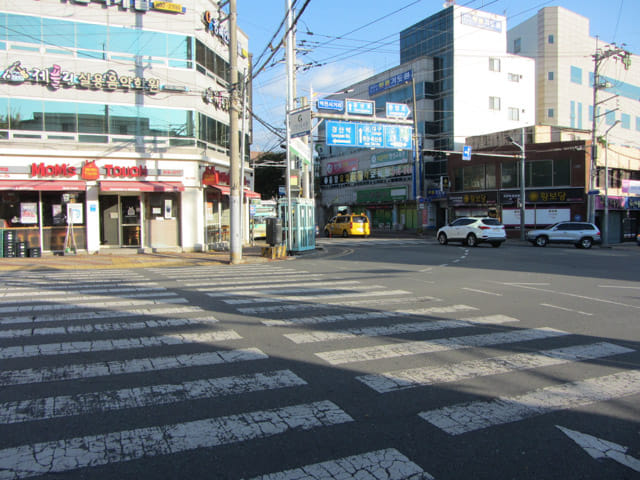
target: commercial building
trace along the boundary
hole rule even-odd
[[[181,4],[158,1],[120,0],[93,2],[86,0],[27,0],[20,3],[4,2],[0,10],[0,217],[15,239],[31,247],[53,252],[71,248],[91,252],[114,248],[205,250],[222,242],[229,224],[229,137],[243,132],[229,132],[229,31],[215,0],[186,0]],[[249,77],[248,37],[239,31],[238,65],[241,79]],[[251,190],[251,173],[247,168],[246,196],[256,196]],[[249,143],[250,122],[246,122],[245,145]]]

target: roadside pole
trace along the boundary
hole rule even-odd
[[[238,77],[237,54],[237,17],[236,0],[229,0],[229,11],[230,41],[229,45],[230,73],[230,122],[229,126],[230,138],[230,232],[230,264],[241,263],[242,257],[241,220],[242,220],[240,200],[240,169],[238,127],[238,106],[237,97]]]

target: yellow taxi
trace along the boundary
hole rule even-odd
[[[349,237],[347,236],[358,235],[368,237],[370,234],[370,226],[368,217],[364,214],[358,214],[353,213],[349,214],[338,215],[330,219],[324,228],[324,233],[326,237],[336,236]]]

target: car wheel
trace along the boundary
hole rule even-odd
[[[449,242],[448,241],[446,234],[443,232],[438,235],[438,241],[441,245],[445,245]]]
[[[545,247],[548,243],[548,238],[544,236],[540,236],[535,239],[535,245],[541,247]]]
[[[330,237],[330,233],[329,230],[324,230],[324,234],[326,237]]]
[[[588,237],[583,237],[585,238],[582,238],[577,246],[579,246],[579,248],[589,249],[592,245],[592,239]]]
[[[466,245],[470,247],[476,247],[477,245],[477,240],[476,236],[472,233],[468,235],[466,239]]]
[[[346,238],[348,237],[348,233],[346,229],[344,231],[343,229],[342,235],[345,239]]]
[[[493,248],[497,248],[501,246],[501,242],[495,242],[491,243],[491,244]]]

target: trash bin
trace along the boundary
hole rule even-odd
[[[266,220],[266,243],[272,246],[276,245],[280,245],[282,242],[282,219],[275,217],[267,217]]]

